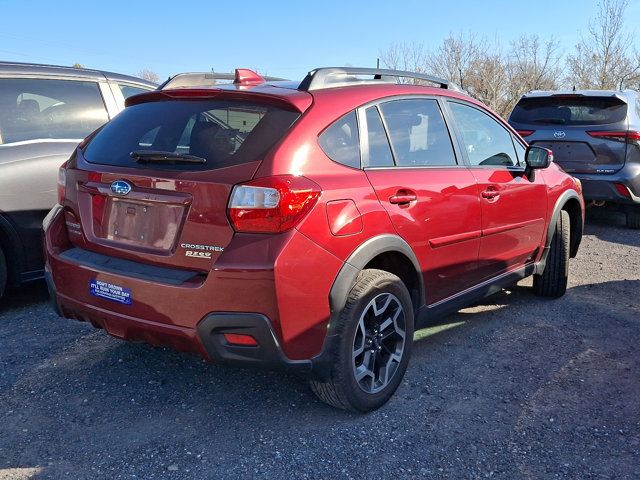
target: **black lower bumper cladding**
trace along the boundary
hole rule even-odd
[[[257,366],[269,368],[287,368],[303,374],[311,373],[312,365],[311,360],[290,360],[284,354],[275,336],[268,319],[263,315],[255,313],[212,313],[203,319],[197,326],[198,334],[209,356],[215,361],[236,365]],[[258,342],[258,346],[248,346],[231,344],[226,341],[224,334],[231,334],[250,335]]]

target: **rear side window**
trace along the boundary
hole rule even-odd
[[[324,131],[319,137],[319,145],[327,156],[336,162],[350,167],[359,168],[361,164],[358,126],[355,112],[350,112],[337,120]]]
[[[381,112],[386,124],[395,157],[396,166],[445,166],[456,165],[456,160],[450,136],[437,102],[429,99],[409,99],[388,102],[380,105]]]
[[[92,163],[130,167],[178,170],[210,170],[259,160],[283,136],[298,117],[299,113],[264,104],[236,101],[194,100],[171,100],[138,104],[127,108],[106,125],[93,139],[85,149],[84,154],[86,160]],[[204,159],[206,163],[185,163],[188,158],[181,160],[181,156],[192,156]],[[160,161],[153,158],[154,153],[167,154],[172,158]],[[150,162],[135,160],[134,158],[151,158]]]
[[[108,116],[97,83],[85,81],[37,79],[0,79],[0,143],[11,143],[23,141],[45,139],[64,139],[81,140],[108,120]]]
[[[556,96],[554,97],[528,98],[521,99],[516,106],[510,117],[511,122],[538,125],[602,125],[616,123],[625,120],[627,113],[627,104],[618,98],[610,97],[578,97],[568,96],[564,97]]]

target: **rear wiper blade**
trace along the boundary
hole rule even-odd
[[[140,151],[134,151],[130,153],[130,157],[138,163],[172,163],[195,164],[206,164],[206,159],[197,156],[186,154],[181,154],[163,151],[142,150]]]

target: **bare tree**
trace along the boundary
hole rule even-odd
[[[528,35],[524,34],[510,43],[510,49],[507,64],[508,78],[506,93],[506,102],[512,106],[516,103],[523,93],[533,90],[552,90],[561,87],[564,72],[560,62],[562,57],[558,40],[551,37],[544,41],[537,35]]]
[[[390,45],[386,51],[380,53],[381,66],[392,69],[409,71],[419,73],[424,73],[427,67],[426,63],[427,55],[423,44],[415,43],[400,43]],[[400,79],[400,81],[409,82],[413,83],[411,79]]]
[[[469,93],[484,103],[502,116],[506,116],[510,111],[512,107],[506,94],[509,88],[509,78],[504,57],[499,50],[494,53],[487,53],[475,59],[472,64],[471,71],[467,85],[467,89]]]
[[[508,79],[504,60],[499,43],[491,47],[485,39],[472,34],[466,35],[461,33],[456,36],[450,34],[434,51],[427,51],[423,44],[410,44],[404,43],[392,45],[380,55],[383,66],[390,68],[407,70],[417,72],[427,72],[444,78],[456,84],[485,103],[490,107],[501,113],[506,112],[505,95]]]
[[[624,16],[629,0],[601,0],[598,4],[598,11],[596,17],[590,21],[587,34],[582,36],[580,41],[575,47],[575,52],[568,56],[568,82],[579,88],[614,89],[632,83],[637,83],[640,76],[640,66],[637,56],[633,57],[630,50],[631,36],[624,30]]]
[[[155,83],[160,83],[160,79],[157,73],[149,69],[145,68],[138,73],[137,76],[145,80]]]
[[[463,89],[468,90],[473,82],[471,77],[475,75],[479,60],[488,55],[488,51],[487,42],[483,39],[479,38],[474,34],[464,35],[461,33],[457,36],[449,35],[436,50],[430,53],[426,58],[426,66],[433,73],[443,77],[457,84]]]

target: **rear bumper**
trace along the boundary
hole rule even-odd
[[[60,209],[54,209],[45,221],[46,277],[56,311],[65,317],[86,321],[118,338],[194,352],[210,360],[238,364],[293,368],[302,371],[310,371],[310,359],[318,355],[324,344],[330,314],[328,292],[342,262],[294,230],[272,241],[265,237],[241,237],[234,240],[219,258],[211,272],[183,278],[165,268],[112,257],[72,246],[67,239],[64,217]],[[223,333],[233,333],[249,329],[261,345],[257,348],[229,345],[224,340]],[[111,284],[123,290],[131,301],[122,301],[123,297],[110,298],[96,294],[95,283]],[[308,275],[314,268],[316,275]]]
[[[254,366],[275,369],[289,369],[301,374],[311,374],[312,362],[308,360],[290,360],[283,352],[268,318],[262,314],[233,312],[229,313],[211,313],[200,321],[195,329],[168,325],[114,313],[110,311],[81,303],[58,293],[50,273],[46,271],[45,277],[50,295],[52,306],[58,314],[67,318],[88,322],[97,328],[103,329],[110,335],[127,341],[148,343],[155,346],[167,346],[176,350],[195,353],[211,361],[240,366]],[[250,335],[257,341],[258,346],[245,346],[230,344],[225,340],[224,333],[232,333]]]
[[[640,168],[636,174],[635,170],[625,168],[616,174],[606,175],[571,174],[582,182],[584,200],[591,201],[604,201],[627,205],[640,205]],[[616,189],[615,184],[622,184],[629,190],[631,199],[620,194]]]

